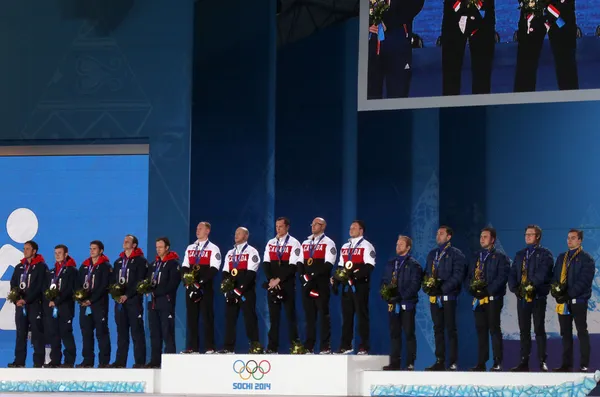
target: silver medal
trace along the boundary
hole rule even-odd
[[[19,286],[21,290],[25,290],[26,288],[26,282],[22,281]]]
[[[125,285],[126,281],[125,277],[120,277],[119,282],[119,284],[124,285]]]
[[[89,282],[84,282],[83,287],[83,289],[88,290],[90,285],[89,286]]]
[[[54,283],[52,283],[49,288],[51,290],[53,290],[57,288],[57,285]]]

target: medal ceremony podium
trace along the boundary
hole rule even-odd
[[[162,369],[0,369],[0,394],[9,393],[13,395],[37,393],[68,393],[69,397],[94,393],[109,394],[113,396],[132,394],[206,396],[249,395],[292,396],[400,396],[404,397],[421,396],[499,396],[503,397],[522,396],[587,396],[597,385],[600,380],[600,372],[587,373],[433,372],[382,371],[381,367],[387,363],[388,356],[327,355],[163,355]]]

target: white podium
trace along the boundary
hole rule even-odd
[[[162,355],[162,361],[160,393],[165,394],[232,395],[236,394],[312,396],[356,396],[361,394],[361,375],[364,370],[378,370],[388,363],[388,356],[324,355]]]

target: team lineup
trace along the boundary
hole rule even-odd
[[[112,265],[104,253],[104,244],[98,240],[90,242],[90,255],[78,269],[65,244],[54,248],[55,266],[50,270],[34,241],[24,243],[24,258],[15,266],[8,300],[16,305],[15,317],[16,329],[15,359],[9,368],[25,367],[28,333],[32,335],[34,368],[93,368],[96,361],[94,334],[98,342],[98,368],[126,368],[131,335],[135,368],[161,368],[161,353],[176,354],[175,331],[175,311],[177,290],[183,283],[187,318],[186,354],[199,353],[199,321],[202,316],[205,354],[233,354],[236,343],[236,324],[241,310],[251,354],[278,354],[281,316],[286,315],[292,354],[331,354],[330,295],[341,295],[342,327],[339,348],[334,354],[369,354],[369,297],[376,260],[376,249],[365,237],[365,223],[357,219],[350,226],[349,239],[338,252],[335,242],[325,235],[326,220],[316,217],[311,224],[311,234],[302,243],[289,234],[290,220],[283,217],[276,220],[276,237],[267,242],[263,255],[248,243],[249,231],[243,227],[236,228],[233,247],[222,257],[220,249],[209,240],[211,224],[200,221],[196,230],[197,240],[188,246],[182,259],[171,248],[167,237],[156,238],[156,255],[154,261],[147,261],[134,235],[125,236],[122,253]],[[439,226],[436,237],[437,247],[430,251],[423,266],[411,255],[412,241],[409,236],[398,235],[395,257],[386,262],[382,279],[377,282],[382,301],[389,311],[390,360],[383,370],[413,370],[417,354],[415,319],[420,289],[428,296],[435,341],[435,361],[426,371],[458,371],[458,336],[456,315],[461,289],[469,292],[478,340],[478,361],[471,371],[487,371],[491,338],[493,364],[490,371],[503,371],[503,351],[501,315],[507,290],[518,298],[517,310],[520,335],[520,363],[510,371],[529,372],[532,321],[541,371],[547,372],[545,316],[547,304],[555,304],[562,338],[562,364],[554,371],[569,372],[574,369],[573,322],[577,331],[580,349],[579,371],[587,373],[591,350],[587,324],[588,302],[592,295],[596,261],[582,248],[583,230],[571,229],[567,236],[567,250],[556,257],[541,244],[543,230],[535,224],[525,228],[525,247],[516,253],[513,260],[495,248],[496,230],[490,227],[481,229],[480,248],[470,260],[451,243],[453,231],[449,226]],[[266,290],[270,323],[267,347],[260,344],[257,312],[257,275],[262,268],[267,280],[258,287]],[[214,334],[214,301],[217,294],[225,297],[225,334],[222,350],[217,351]],[[117,326],[117,349],[115,361],[110,364],[109,294],[115,302],[114,319]],[[300,341],[296,317],[297,279],[301,284],[300,297],[306,320],[306,340]],[[79,316],[82,339],[82,363],[75,364],[77,352],[72,326],[75,315]],[[150,358],[147,362],[144,317],[145,300],[150,332]],[[406,363],[401,363],[402,333],[406,339]],[[356,349],[353,345],[355,315],[360,343]],[[46,344],[51,346],[50,363],[44,364]],[[219,271],[222,275],[221,285],[214,285]],[[548,302],[549,294],[556,302]]]

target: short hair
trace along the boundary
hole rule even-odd
[[[137,237],[131,234],[127,234],[129,235],[126,235],[126,237],[131,237],[132,239],[132,243],[135,244],[136,249],[139,245],[139,242]]]
[[[281,221],[283,221],[285,226],[290,226],[291,224],[290,219],[286,217],[280,217],[276,219],[276,222]]]
[[[160,237],[156,239],[156,242],[158,242],[162,241],[165,245],[165,246],[170,248],[171,242],[170,244],[170,240],[166,237]]]
[[[55,250],[58,249],[62,249],[65,254],[69,253],[68,252],[68,247],[66,245],[62,244],[59,244],[55,246]]]
[[[211,224],[209,222],[203,221],[198,223],[204,225],[207,229],[211,230]]]
[[[576,233],[578,237],[578,239],[583,241],[584,234],[583,230],[579,229],[570,229],[568,233]]]
[[[484,227],[481,231],[481,233],[486,232],[486,231],[490,233],[491,239],[492,237],[495,241],[496,240],[497,234],[496,229],[492,227]]]
[[[29,240],[25,242],[24,245],[29,245],[33,248],[32,249],[36,251],[36,254],[39,250],[39,247],[37,243],[36,242],[32,240]]]
[[[366,232],[366,226],[364,221],[360,220],[355,220],[351,223],[356,223],[359,227],[359,228],[363,230],[363,232]]]
[[[438,230],[441,229],[445,229],[446,233],[450,236],[453,236],[453,229],[450,227],[446,225],[442,225],[440,226],[439,226]]]
[[[104,251],[104,244],[99,240],[94,240],[90,242],[90,245],[96,245],[100,250]]]
[[[405,235],[399,235],[398,238],[399,241],[400,239],[404,240],[409,249],[409,251],[412,247],[412,239],[409,237]]]
[[[538,242],[541,241],[542,237],[542,230],[540,226],[533,224],[527,225],[525,232],[529,229],[534,229]]]

